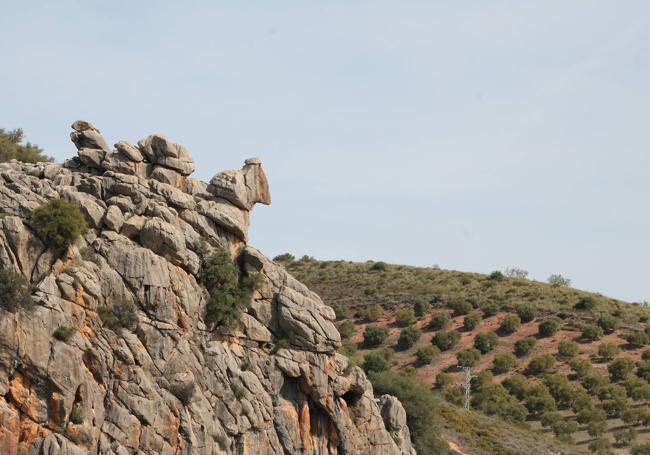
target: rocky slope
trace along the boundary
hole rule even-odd
[[[134,146],[121,140],[112,152],[98,130],[88,122],[76,121],[71,136],[79,155],[61,165],[51,163],[27,164],[14,161],[0,164],[0,266],[21,273],[35,285],[33,308],[12,313],[0,309],[0,454],[206,454],[227,453],[256,454],[413,453],[402,404],[390,395],[377,400],[364,373],[335,351],[341,345],[331,308],[279,266],[246,244],[250,213],[255,203],[271,203],[267,181],[258,158],[248,159],[242,169],[220,172],[207,184],[189,177],[196,165],[186,149],[160,135],[151,135]],[[241,330],[223,335],[203,323],[207,292],[197,280],[202,242],[239,256],[243,269],[263,275],[263,287],[255,293]],[[29,216],[34,209],[57,197],[79,205],[93,229],[62,254],[49,249],[30,228]],[[96,309],[127,300],[137,305],[138,324],[134,331],[104,328]],[[71,326],[76,332],[66,343],[51,335],[60,326]]]

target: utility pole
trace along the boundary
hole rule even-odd
[[[471,386],[471,381],[475,376],[471,374],[471,367],[463,367],[465,375],[464,388],[465,386],[464,395],[464,407],[466,411],[470,410]]]

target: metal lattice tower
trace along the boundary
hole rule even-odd
[[[470,411],[471,388],[471,381],[475,376],[471,374],[471,367],[464,367],[463,369],[465,374],[464,389],[465,387],[464,394],[464,407],[466,411]]]

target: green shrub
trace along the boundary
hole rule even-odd
[[[609,379],[605,376],[596,372],[592,372],[584,376],[582,380],[582,384],[588,392],[592,395],[596,395],[602,388],[606,386],[610,383]]]
[[[438,331],[432,338],[432,344],[438,347],[442,351],[446,351],[450,349],[456,345],[460,339],[460,333],[453,331],[446,332],[444,331]]]
[[[533,337],[526,337],[516,341],[514,345],[514,352],[517,357],[522,357],[528,354],[534,347],[536,343],[536,339]]]
[[[620,323],[619,319],[609,314],[603,314],[598,318],[597,322],[598,326],[602,329],[604,333],[609,334],[614,332],[618,328]]]
[[[402,329],[399,336],[397,345],[400,350],[405,350],[410,348],[420,339],[421,335],[421,331],[415,327],[409,327]]]
[[[453,380],[451,376],[447,373],[441,372],[436,375],[435,386],[436,388],[440,389],[444,389],[453,384]]]
[[[612,445],[609,439],[605,437],[600,437],[591,442],[588,446],[590,453],[597,455],[613,455]]]
[[[499,313],[500,309],[499,305],[493,302],[489,302],[481,306],[481,309],[483,313],[483,317],[488,318],[495,315]]]
[[[527,374],[534,376],[536,376],[548,373],[554,366],[555,360],[553,356],[549,354],[543,354],[535,357],[530,361],[526,370]]]
[[[650,443],[642,443],[644,444],[639,444],[632,447],[631,451],[631,455],[650,455]]]
[[[548,283],[555,287],[566,287],[570,286],[571,282],[571,280],[562,276],[562,275],[558,274],[554,274],[548,277]]]
[[[521,304],[516,307],[516,312],[519,317],[522,323],[526,323],[534,320],[537,315],[537,310],[533,305],[527,304]]]
[[[647,381],[650,381],[650,361],[640,361],[638,364],[637,376]]]
[[[415,314],[413,309],[409,308],[403,308],[398,310],[396,316],[396,321],[398,326],[402,327],[406,327],[412,325],[416,320]]]
[[[104,305],[98,307],[97,312],[104,326],[114,331],[121,328],[129,330],[134,330],[138,323],[136,308],[134,304],[126,300],[122,300],[110,306]]]
[[[376,395],[389,394],[396,396],[403,405],[407,416],[407,424],[410,429],[415,448],[419,454],[436,454],[445,455],[449,454],[448,446],[440,440],[437,431],[441,426],[437,419],[437,401],[427,385],[421,384],[409,378],[396,375],[389,371],[379,373],[374,373],[370,375]]]
[[[333,309],[335,313],[336,320],[342,320],[347,318],[348,314],[348,307],[344,304],[337,304],[332,306]]]
[[[463,300],[455,300],[448,303],[448,307],[453,310],[455,315],[458,316],[465,315],[472,311],[473,307],[471,303],[467,301]]]
[[[488,274],[488,279],[494,281],[503,281],[504,277],[503,273],[500,271],[492,271],[489,276]]]
[[[482,319],[479,313],[474,312],[469,314],[464,317],[463,326],[464,330],[469,331],[473,330],[477,327],[478,327]]]
[[[64,249],[73,243],[89,229],[85,218],[79,207],[62,199],[55,199],[34,210],[31,215],[31,224],[34,229],[42,240],[50,247],[59,250]]]
[[[519,328],[521,324],[520,318],[516,315],[512,314],[508,314],[502,321],[500,325],[498,330],[499,334],[504,335],[509,335],[515,333]]]
[[[582,333],[582,338],[589,341],[595,341],[603,337],[603,329],[596,325],[588,324],[583,326]]]
[[[83,423],[83,419],[81,414],[79,410],[79,406],[75,405],[73,405],[70,413],[69,420],[74,424],[79,425]]]
[[[637,432],[634,428],[630,428],[625,430],[621,429],[614,432],[614,438],[616,442],[617,446],[622,447],[629,445],[637,438]]]
[[[508,390],[510,394],[516,397],[517,399],[522,400],[528,395],[530,385],[526,377],[520,374],[515,374],[505,379],[502,384]]]
[[[623,380],[635,369],[635,363],[631,359],[625,358],[617,358],[611,362],[608,366],[608,371],[610,375],[610,380],[615,381]]]
[[[546,387],[540,384],[532,386],[529,389],[525,404],[527,409],[532,416],[538,417],[547,412],[556,411],[557,407],[554,399]]]
[[[371,271],[383,271],[387,270],[388,266],[385,262],[381,261],[380,261],[372,264],[372,266],[368,269]]]
[[[432,346],[426,346],[421,348],[417,350],[415,354],[416,358],[416,366],[422,366],[430,364],[440,353],[440,350],[436,346],[430,345]]]
[[[641,355],[641,358],[646,361],[650,361],[650,349],[647,349],[643,351]]]
[[[416,301],[414,305],[414,309],[415,315],[419,318],[423,316],[431,310],[431,303],[430,303],[425,299],[421,298]]]
[[[506,373],[517,365],[517,359],[513,354],[509,353],[500,353],[496,354],[493,360],[493,366],[492,368],[495,374],[499,374]]]
[[[592,296],[585,296],[580,298],[578,302],[575,306],[576,309],[587,311],[594,309],[597,304],[597,303],[596,299]]]
[[[557,355],[558,359],[563,360],[568,360],[573,358],[577,356],[579,352],[579,348],[577,343],[572,341],[560,341],[558,344],[558,350]]]
[[[32,288],[26,278],[10,269],[0,269],[0,309],[13,312],[21,308],[30,308],[33,304],[31,293]]]
[[[477,334],[474,340],[474,347],[483,354],[485,354],[491,351],[495,348],[498,343],[498,339],[497,335],[493,332],[489,332],[487,333],[481,333]]]
[[[295,256],[289,253],[286,253],[275,256],[272,261],[284,263],[289,263],[289,264],[295,261]]]
[[[169,390],[183,405],[187,405],[191,400],[193,396],[195,388],[195,384],[190,382],[185,383],[175,383],[170,386]]]
[[[364,357],[363,368],[366,373],[375,372],[380,372],[388,370],[390,366],[385,356],[382,352],[373,351],[365,354]]]
[[[560,324],[556,320],[552,319],[546,319],[540,323],[539,328],[538,327],[540,337],[550,337],[554,335],[559,330]]]
[[[74,334],[75,333],[75,329],[71,327],[63,325],[63,326],[56,327],[58,328],[52,333],[53,337],[61,341],[65,342],[69,341]]]
[[[381,306],[377,304],[373,304],[367,306],[359,311],[358,315],[363,321],[368,322],[376,322],[380,318],[381,318],[383,314],[383,310]]]
[[[340,334],[342,339],[347,339],[351,337],[356,331],[356,327],[354,323],[350,321],[344,321],[337,326],[337,328]]]
[[[638,348],[648,344],[649,342],[649,337],[647,333],[642,331],[636,331],[626,334],[625,339],[630,346],[634,348]]]
[[[609,343],[603,343],[598,348],[598,355],[605,361],[610,361],[616,357],[620,353],[620,349],[616,345]]]
[[[28,142],[23,145],[24,135],[22,129],[7,130],[0,128],[0,162],[5,162],[14,159],[28,163],[49,162],[53,159],[43,154],[43,150],[37,146]]]
[[[473,348],[469,348],[458,352],[456,356],[457,360],[458,366],[463,367],[472,367],[476,365],[480,361],[481,353],[477,349]]]
[[[210,294],[206,305],[204,321],[208,325],[212,325],[226,331],[236,329],[241,326],[241,314],[249,308],[253,292],[261,287],[261,276],[257,274],[252,275],[240,274],[239,268],[231,259],[229,254],[223,250],[219,250],[208,256],[202,258],[201,267],[199,274],[199,278]]]
[[[451,319],[450,314],[446,311],[438,311],[433,314],[429,325],[432,329],[437,330],[444,330],[448,325]]]
[[[575,358],[569,361],[569,365],[574,372],[578,379],[582,378],[588,374],[592,369],[591,362],[587,359],[583,359]]]
[[[367,347],[376,347],[380,345],[387,339],[389,331],[386,327],[371,326],[367,326],[365,329],[363,336],[364,336],[364,345]]]

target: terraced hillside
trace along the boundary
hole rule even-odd
[[[339,329],[346,342],[342,350],[373,375],[387,368],[402,375],[423,381],[448,403],[439,408],[450,443],[466,453],[523,453],[528,442],[515,441],[507,447],[481,445],[490,435],[478,435],[464,419],[469,417],[457,408],[464,403],[464,366],[470,367],[473,375],[471,401],[472,408],[511,428],[507,433],[512,439],[515,427],[523,434],[548,434],[565,444],[555,450],[565,453],[585,452],[596,453],[639,454],[650,453],[650,389],[649,308],[570,288],[562,284],[552,285],[521,278],[511,278],[498,271],[488,275],[371,262],[319,261],[306,257],[297,261],[287,254],[276,258],[295,276],[314,290],[337,311]],[[494,441],[503,442],[503,437],[493,437]]]

